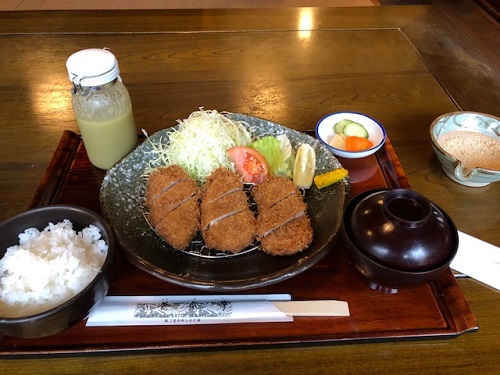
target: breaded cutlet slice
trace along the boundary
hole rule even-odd
[[[284,226],[270,233],[261,239],[261,249],[265,252],[271,255],[292,255],[300,252],[309,247],[313,239],[313,230],[311,226],[310,219],[306,214],[289,222]]]
[[[250,210],[244,210],[224,218],[211,225],[206,229],[202,231],[205,245],[209,248],[232,253],[239,253],[254,242],[255,236],[255,218],[253,214]]]
[[[196,234],[200,229],[200,207],[197,199],[193,197],[165,215],[155,228],[158,234],[175,249],[182,250],[186,249]]]
[[[225,195],[215,200],[209,201],[202,200],[201,205],[201,227],[203,230],[223,219],[236,213],[246,210],[248,210],[249,206],[248,200],[246,194],[243,190],[238,190]]]
[[[255,236],[255,218],[253,213],[250,209],[247,196],[243,189],[243,184],[240,177],[236,173],[224,168],[218,168],[206,179],[206,183],[202,189],[201,198],[202,234],[205,244],[208,248],[234,253],[238,253],[253,243]]]
[[[209,202],[216,200],[221,197],[239,190],[243,189],[243,185],[240,176],[224,167],[220,167],[215,170],[211,175],[207,177],[203,186],[202,191],[202,201]]]
[[[284,177],[273,177],[271,183],[264,183],[252,190],[252,194],[257,204],[257,238],[260,242],[260,247],[263,251],[272,255],[291,255],[306,249],[312,241],[313,235],[313,231],[309,216],[307,214],[307,205],[304,201],[299,189],[294,185],[292,181]]]
[[[269,233],[284,226],[289,222],[301,216],[306,215],[307,206],[304,201],[301,195],[296,194],[292,194],[283,199],[270,207],[263,207],[258,206],[257,227],[257,237],[260,239]]]
[[[189,178],[184,180],[183,180],[176,183],[167,190],[165,190],[161,193],[150,203],[149,220],[153,226],[157,225],[163,218],[167,214],[189,199],[193,198],[198,199],[198,185],[194,179]]]
[[[255,202],[261,209],[272,206],[292,194],[300,194],[300,192],[296,186],[288,179],[284,177],[272,176],[260,185],[257,185],[252,188],[252,195]]]
[[[151,203],[161,194],[168,190],[177,183],[184,180],[191,178],[186,171],[176,164],[171,166],[158,168],[149,175],[146,184],[146,205],[150,206]]]

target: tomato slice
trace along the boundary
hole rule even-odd
[[[242,176],[244,182],[255,183],[260,183],[266,180],[270,174],[270,169],[267,161],[263,155],[256,150],[249,147],[241,146],[234,147],[226,151],[228,155],[235,165],[236,170],[239,175]]]

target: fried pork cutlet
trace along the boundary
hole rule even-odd
[[[149,176],[146,187],[146,204],[149,208],[149,220],[151,224],[162,238],[173,247],[177,249],[182,250],[188,247],[191,241],[200,229],[200,209],[198,200],[199,196],[199,190],[196,181],[189,176],[181,167],[175,165],[158,169]]]
[[[307,206],[297,187],[288,179],[284,177],[272,177],[265,182],[255,187],[252,191],[253,196],[256,203],[258,212],[257,219],[257,237],[261,244],[261,249],[267,253],[274,255],[291,255],[302,251],[308,247],[312,241],[313,236],[313,232],[310,220],[307,214]]]
[[[276,177],[271,177],[266,181],[264,185],[259,185],[255,186],[252,190],[252,195],[255,202],[261,209],[263,209],[271,206],[291,195],[295,194],[300,193],[297,188],[289,179]]]
[[[300,193],[290,195],[270,207],[264,208],[260,207],[258,218],[258,223],[257,234],[259,238],[263,238],[272,232],[277,228],[281,228],[290,221],[306,215],[307,207]]]
[[[252,244],[255,238],[255,218],[252,212],[248,210],[244,210],[227,217],[206,229],[203,233],[205,244],[208,248],[211,248],[232,253],[238,253],[240,252]]]
[[[156,231],[174,248],[179,250],[183,250],[187,248],[198,231],[200,223],[200,211],[197,199],[191,198],[170,212],[166,214],[156,227]]]
[[[198,187],[196,181],[192,179],[185,179],[174,184],[168,189],[154,199],[150,205],[149,219],[153,226],[155,226],[169,213],[187,201],[195,198],[195,202],[198,197]]]
[[[248,211],[248,201],[245,192],[241,189],[225,195],[217,199],[210,201],[202,201],[201,205],[202,215],[202,223],[201,227],[204,231],[209,227],[214,225],[225,218],[243,211]]]
[[[190,177],[185,170],[181,167],[177,165],[173,165],[168,167],[159,168],[149,175],[147,182],[146,193],[146,204],[149,206],[152,202],[155,199],[161,194],[169,189],[174,185],[179,182],[185,180],[190,179]]]
[[[243,189],[243,185],[238,175],[224,168],[219,168],[212,173],[212,175],[207,178],[201,194],[202,198],[201,203],[201,225],[203,238],[206,246],[213,249],[234,253],[240,252],[253,243],[255,236],[255,219],[254,215],[250,209],[246,194]]]
[[[207,202],[211,202],[226,195],[230,194],[237,191],[241,191],[243,186],[241,180],[240,176],[225,168],[217,168],[212,174],[205,179],[205,184],[202,190],[202,201]]]

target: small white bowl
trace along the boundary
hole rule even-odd
[[[360,113],[352,112],[336,112],[323,117],[318,123],[316,127],[316,137],[322,142],[337,156],[350,159],[363,158],[373,154],[380,149],[386,140],[386,132],[382,125],[370,117]],[[361,124],[367,131],[369,135],[368,139],[375,145],[369,149],[361,151],[348,151],[332,147],[329,143],[335,134],[333,128],[335,124],[343,119],[347,119]]]

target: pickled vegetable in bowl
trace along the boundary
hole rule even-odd
[[[334,136],[330,139],[329,144],[333,147],[343,150],[350,151],[363,151],[373,147],[373,142],[369,140],[369,133],[363,125],[350,119],[342,119],[333,125]]]
[[[346,158],[362,158],[371,155],[380,149],[384,143],[386,138],[386,134],[384,128],[375,120],[363,114],[352,112],[338,112],[326,116],[317,123],[316,130],[317,138],[321,140],[335,155]]]

